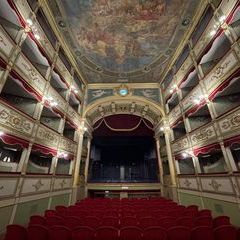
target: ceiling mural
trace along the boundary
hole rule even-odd
[[[188,25],[199,2],[198,0],[101,0],[49,0],[49,5],[66,40],[72,48],[78,62],[82,67],[83,73],[89,82],[156,82],[163,67],[176,48]]]

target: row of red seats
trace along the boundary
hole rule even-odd
[[[225,216],[219,216],[214,219],[208,216],[198,217],[194,219],[190,217],[180,217],[176,218],[172,217],[163,217],[159,218],[145,217],[140,218],[130,217],[124,217],[120,218],[114,217],[104,217],[101,219],[96,217],[88,216],[82,218],[73,216],[67,216],[63,218],[58,216],[50,216],[44,217],[35,215],[30,218],[29,225],[38,224],[38,225],[47,226],[61,225],[66,226],[72,229],[79,226],[86,226],[96,228],[100,226],[109,226],[117,228],[121,227],[130,226],[134,226],[142,228],[146,228],[152,226],[159,226],[163,227],[167,229],[174,226],[184,226],[190,228],[201,226],[207,226],[213,228],[218,227],[222,225],[230,225],[230,221],[229,217]]]
[[[27,229],[21,226],[17,225],[9,225],[7,228],[7,232],[5,240],[204,240],[235,240],[240,239],[240,233],[232,226],[221,226],[215,229],[214,231],[210,228],[205,226],[193,228],[190,232],[189,228],[179,226],[171,228],[166,231],[166,230],[160,227],[152,227],[142,230],[137,227],[127,227],[119,229],[111,227],[100,227],[95,230],[91,228],[87,227],[78,227],[71,231],[71,230],[63,226],[54,226],[49,228],[39,225],[30,225]],[[237,239],[237,234],[239,235]]]

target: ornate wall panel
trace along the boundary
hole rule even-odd
[[[53,189],[56,190],[62,190],[67,189],[72,187],[72,178],[70,177],[56,177],[54,180]]]
[[[219,63],[208,75],[204,80],[205,85],[208,91],[211,92],[219,86],[226,78],[225,76],[231,74],[233,69],[234,69],[239,66],[239,63],[237,58],[234,54],[233,51],[230,51]]]
[[[217,140],[217,136],[213,123],[211,123],[193,132],[190,136],[191,141],[193,146],[198,145],[207,144]]]
[[[32,119],[22,115],[23,114],[19,114],[14,108],[14,110],[4,103],[0,101],[0,124],[10,129],[11,129],[12,133],[14,133],[17,131],[24,135],[28,135],[28,136],[32,135],[33,131],[34,123]]]
[[[26,19],[27,19],[31,16],[31,12],[32,12],[30,7],[27,2],[28,1],[22,0],[16,0],[14,1],[16,5],[22,16]]]
[[[178,84],[183,78],[184,78],[186,74],[189,70],[190,68],[193,64],[193,62],[191,56],[189,55],[182,65],[181,67],[176,74],[176,80]]]
[[[21,77],[26,81],[38,92],[42,94],[44,90],[46,83],[45,79],[43,77],[31,63],[23,54],[24,53],[20,53],[15,63],[16,64],[14,67]]]
[[[18,175],[14,176],[1,176],[0,179],[0,198],[4,198],[13,196],[15,195],[19,180]]]
[[[219,8],[223,14],[223,15],[228,16],[231,11],[236,3],[239,1],[237,0],[229,0],[227,1],[222,1],[222,2]]]
[[[57,104],[56,109],[57,107],[60,111],[61,109],[61,112],[65,113],[66,109],[67,111],[67,106],[68,104],[64,98],[60,95],[59,94],[56,90],[50,87],[48,90],[47,95],[52,97]]]
[[[195,46],[193,50],[196,56],[198,57],[204,49],[208,44],[210,41],[212,37],[209,33],[214,30],[215,30],[215,27],[214,26],[216,23],[213,17],[208,24],[207,28],[205,30],[199,39]]]
[[[56,66],[59,71],[68,84],[70,85],[71,81],[71,77],[72,79],[71,75],[66,67],[60,58],[58,57],[56,62]]]
[[[198,182],[196,177],[190,177],[180,176],[182,177],[178,177],[178,179],[179,187],[182,188],[192,190],[199,190]]]
[[[41,125],[42,126],[38,126],[36,136],[36,142],[40,144],[49,146],[53,148],[57,148],[59,140],[59,134],[46,127]]]
[[[203,92],[201,87],[202,86],[198,85],[182,100],[182,102],[183,110],[186,111],[195,105],[194,103],[194,99],[199,99],[200,96],[203,96]]]
[[[0,25],[0,56],[5,60],[7,60],[9,57],[14,46],[14,43],[13,42],[8,35]]]
[[[77,143],[76,143],[72,141],[67,138],[61,137],[60,139],[59,148],[68,152],[74,153],[75,154],[77,150]]]
[[[240,128],[240,109],[237,109],[237,110],[220,119],[219,119],[218,123],[219,123],[220,130],[223,136],[233,136],[239,134],[238,131]]]
[[[229,176],[222,177],[216,176],[201,176],[200,179],[202,187],[202,190],[207,192],[211,192],[223,194],[231,194],[231,195],[235,194],[235,191],[233,185]]]
[[[51,185],[52,177],[45,177],[37,176],[35,177],[26,177],[24,178],[22,187],[21,191],[21,195],[34,194],[45,192],[49,192],[50,190]]]
[[[41,36],[41,40],[40,38],[39,42],[41,46],[44,50],[51,60],[53,60],[55,52],[55,51],[51,43],[48,39],[45,33],[38,22],[36,22],[38,21],[34,22],[34,26],[35,24],[37,28],[40,36]]]
[[[174,108],[173,108],[171,112],[170,112],[168,116],[169,120],[169,124],[171,125],[173,124],[182,116],[181,109],[180,105],[178,105]]]
[[[172,144],[172,148],[173,152],[177,152],[188,148],[190,147],[190,145],[189,141],[187,137],[184,137],[177,141]]]
[[[67,115],[72,122],[78,126],[80,123],[80,117],[74,109],[69,105],[67,111]]]

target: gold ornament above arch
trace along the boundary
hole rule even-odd
[[[130,114],[142,117],[142,118],[146,119],[152,123],[154,127],[157,126],[164,116],[165,116],[164,111],[162,106],[153,102],[149,100],[144,99],[140,98],[142,97],[130,96],[123,98],[119,96],[110,96],[112,97],[107,97],[103,99],[100,99],[89,105],[84,109],[83,114],[83,118],[86,118],[89,123],[93,126],[97,121],[103,118],[111,115],[122,114]]]

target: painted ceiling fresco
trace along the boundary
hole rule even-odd
[[[186,30],[197,7],[199,0],[70,0],[49,0],[49,5],[51,8],[61,31],[71,47],[82,70],[89,82],[148,82],[154,82],[158,77],[180,40]],[[147,75],[148,80],[145,79]]]

